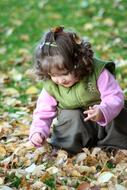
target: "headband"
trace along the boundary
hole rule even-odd
[[[40,48],[41,50],[43,46],[46,45],[54,47],[57,47],[57,44],[54,42],[50,43],[52,42],[45,42],[40,45]]]

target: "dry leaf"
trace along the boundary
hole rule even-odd
[[[70,190],[70,187],[66,186],[59,186],[58,185],[57,190]]]
[[[53,175],[51,174],[55,174],[59,172],[59,169],[57,167],[53,166],[49,168],[46,170],[49,174]]]
[[[30,41],[29,40],[29,35],[25,34],[22,34],[20,37],[20,39],[26,42]]]
[[[6,155],[7,153],[4,145],[0,144],[0,159],[3,159]]]
[[[43,182],[39,181],[35,181],[37,182],[33,183],[31,187],[32,187],[32,190],[38,190],[36,189],[40,190],[38,189],[42,190],[46,190],[47,187],[46,186]]]
[[[123,150],[125,149],[121,150],[120,150],[116,153],[115,158],[114,158],[117,164],[120,162],[124,162],[127,163],[127,150]]]
[[[29,95],[30,94],[37,94],[38,93],[38,89],[34,86],[30,86],[26,91],[25,93]]]
[[[27,173],[31,173],[35,170],[36,166],[34,163],[33,164],[26,168],[25,169],[25,170]]]
[[[84,182],[80,184],[77,188],[77,190],[89,190],[90,188],[90,184],[86,182]]]
[[[0,185],[3,185],[4,183],[4,178],[0,177]]]
[[[70,172],[70,176],[75,177],[80,177],[81,175],[81,173],[74,169],[73,168]]]
[[[11,78],[15,81],[21,81],[22,77],[22,74],[15,69],[13,68],[12,70],[8,72],[8,73],[10,77]]]
[[[58,155],[55,162],[56,165],[66,165],[68,156],[68,153],[67,152],[63,150],[59,150],[58,153]]]
[[[98,164],[98,161],[95,157],[91,156],[87,156],[85,160],[84,161],[86,165],[91,166]]]
[[[94,27],[93,24],[89,23],[86,23],[83,27],[84,30],[93,30]]]
[[[77,154],[75,159],[76,163],[78,163],[86,159],[87,156],[85,152],[81,152],[83,153],[79,153]]]
[[[108,26],[110,26],[110,27],[114,25],[114,20],[111,18],[107,18],[103,20],[103,23]]]
[[[109,172],[104,172],[100,174],[97,180],[99,184],[103,184],[110,181],[113,177],[115,177],[113,173]]]
[[[19,91],[14,88],[10,88],[12,87],[4,89],[3,94],[5,96],[18,97],[20,96],[19,92],[17,92]]]
[[[4,185],[0,187],[1,189],[2,190],[14,190],[8,186]]]
[[[92,174],[96,172],[96,167],[94,166],[90,166],[90,167],[82,165],[77,166],[76,164],[75,168],[82,174],[83,173],[92,173]]]

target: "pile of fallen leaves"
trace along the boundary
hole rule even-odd
[[[32,118],[32,114],[36,101],[38,92],[38,88],[34,86],[30,81],[30,83],[23,79],[25,76],[14,69],[6,73],[1,74],[0,83],[2,95],[1,96],[2,107],[0,109],[2,114],[0,117],[0,189],[3,190],[66,190],[127,190],[127,150],[121,150],[117,151],[113,150],[109,151],[95,147],[96,148],[90,149],[84,148],[81,153],[72,156],[63,150],[54,150],[50,145],[50,137],[42,148],[36,148],[29,142],[28,138],[30,125]]]
[[[29,126],[15,120],[9,123],[1,118],[0,123],[0,137],[1,141],[0,146],[0,189],[5,190],[17,189],[26,190],[76,190],[89,190],[87,189],[96,190],[127,190],[127,150],[111,151],[102,150],[99,148],[94,148],[90,150],[85,147],[82,152],[74,156],[70,155],[64,150],[57,150],[53,149],[47,141],[44,146],[40,148],[35,148],[28,140]]]

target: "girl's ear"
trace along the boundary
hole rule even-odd
[[[76,44],[80,45],[82,42],[82,41],[76,33],[73,33],[72,36],[73,39]]]

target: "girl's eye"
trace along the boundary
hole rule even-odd
[[[53,74],[49,76],[54,77],[57,75]]]
[[[70,72],[68,70],[66,73],[56,74],[51,73],[53,74],[48,74],[52,77],[63,76],[64,76],[68,75]]]
[[[63,74],[64,75],[68,75],[70,72],[69,71]]]
[[[55,77],[57,75],[48,73],[49,76],[51,77]]]

